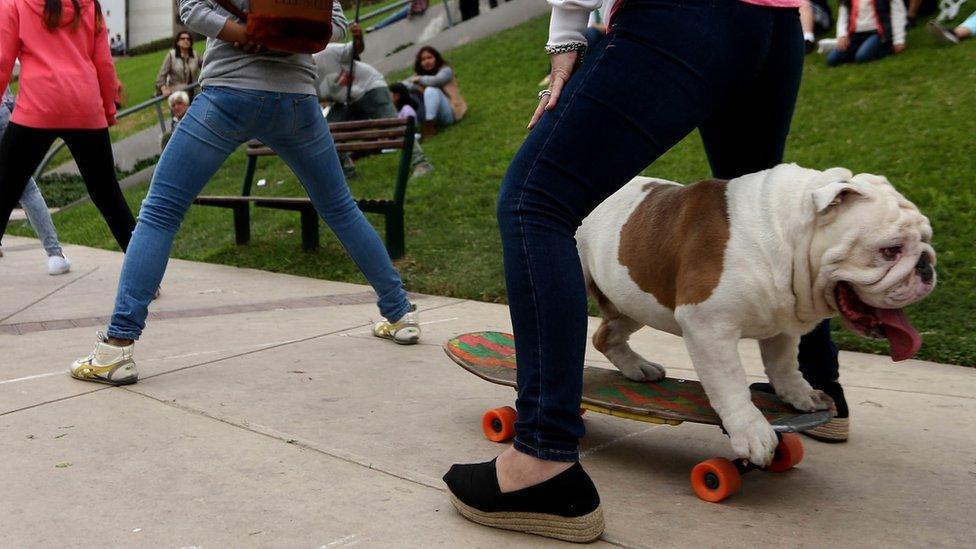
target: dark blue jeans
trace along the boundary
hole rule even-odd
[[[546,460],[571,461],[578,459],[578,440],[585,431],[578,412],[587,326],[586,293],[574,235],[585,215],[697,127],[700,131],[714,176],[730,178],[772,167],[781,161],[800,82],[804,52],[798,10],[765,8],[734,0],[623,0],[609,34],[590,52],[565,89],[557,107],[543,116],[511,163],[499,195],[497,213],[503,244],[507,288],[516,342],[518,367],[518,416],[515,445],[517,450]],[[813,347],[821,357],[830,356],[829,331],[821,331]]]
[[[872,31],[850,34],[850,45],[844,51],[834,50],[829,53],[826,61],[829,67],[851,62],[862,63],[877,60],[887,56],[892,50],[890,43],[882,43],[878,34]]]

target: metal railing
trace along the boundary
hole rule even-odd
[[[364,24],[364,22],[399,10],[405,7],[409,7],[412,2],[411,0],[401,0],[372,11],[365,14],[361,14],[359,18],[360,24]],[[448,0],[443,0],[442,2],[447,17],[448,27],[451,27],[455,25],[448,2]]]
[[[166,120],[166,116],[163,110],[162,103],[168,101],[168,97],[164,96],[157,96],[133,106],[120,111],[116,115],[116,122],[134,114],[150,108],[155,108],[160,128],[162,133],[167,133]],[[34,178],[39,179],[43,174],[47,167],[54,158],[65,146],[64,141],[58,140],[58,142],[49,150],[34,173]],[[194,83],[176,91],[193,91],[200,87],[200,83]]]

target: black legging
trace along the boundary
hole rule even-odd
[[[123,196],[116,177],[114,159],[108,130],[46,129],[32,128],[10,123],[0,142],[0,239],[5,232],[11,212],[18,202],[31,176],[56,138],[62,138],[73,156],[83,178],[90,197],[106,221],[118,244],[125,252],[135,226],[135,220]]]

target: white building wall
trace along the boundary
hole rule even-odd
[[[128,26],[129,30],[128,43],[128,49],[162,38],[173,37],[174,33],[174,16],[175,8],[173,0],[128,0]]]
[[[100,2],[105,19],[109,37],[114,37],[121,34],[124,42],[126,33],[125,17],[126,11],[126,0],[100,0]]]

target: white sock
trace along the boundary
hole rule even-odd
[[[805,41],[814,42],[815,40],[815,36],[813,32],[804,32],[804,39]]]

